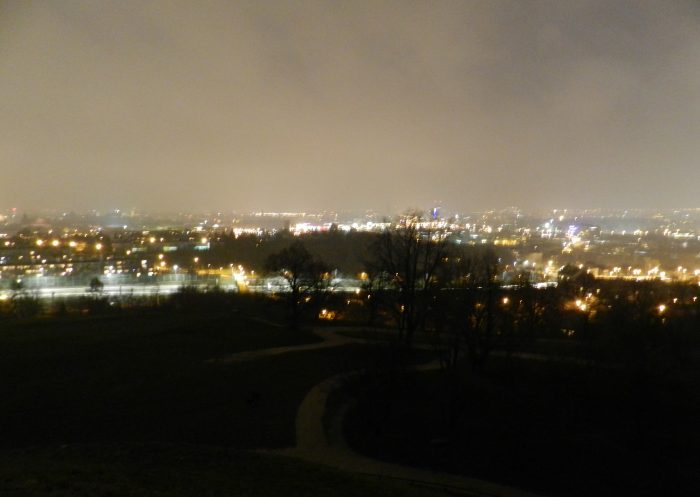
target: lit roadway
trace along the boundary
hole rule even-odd
[[[175,293],[182,287],[182,283],[166,283],[162,284],[145,284],[105,285],[99,293],[103,296],[115,297],[124,296],[145,296],[168,295]],[[68,286],[63,287],[28,288],[26,291],[28,295],[36,296],[43,299],[80,297],[84,296],[95,295],[91,290],[89,286]],[[5,300],[11,296],[11,292],[7,291],[0,293],[0,299]],[[235,290],[236,287],[221,286],[221,290]]]
[[[92,291],[88,285],[76,286],[29,287],[25,289],[27,295],[35,296],[41,299],[66,298],[72,298],[98,295],[110,297],[127,297],[131,296],[142,297],[174,294],[183,287],[183,282],[170,282],[157,284],[136,284],[104,285],[99,292]],[[280,285],[257,284],[259,285],[244,285],[243,291],[249,291],[253,293],[283,293],[290,290]],[[332,291],[344,293],[357,293],[361,290],[359,285],[346,284],[333,287]],[[235,284],[217,286],[221,291],[239,291],[239,286]],[[0,300],[7,300],[11,298],[12,292],[8,290],[0,291]],[[202,285],[193,285],[203,290],[212,286]]]

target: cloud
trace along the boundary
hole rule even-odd
[[[0,199],[6,204],[45,208],[138,207],[168,209],[387,209],[429,204],[438,199],[455,210],[489,208],[517,204],[527,208],[559,206],[654,206],[691,205],[696,201],[692,183],[700,178],[694,165],[700,124],[697,9],[692,2],[404,2],[103,2],[76,1],[56,3],[5,2],[0,9]]]

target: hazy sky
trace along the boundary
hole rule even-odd
[[[410,1],[145,1],[0,0],[0,207],[76,209],[107,208],[265,210],[362,209],[398,210],[429,206],[437,199],[450,209],[480,209],[516,205],[526,208],[573,207],[645,207],[700,206],[700,2],[686,1]]]

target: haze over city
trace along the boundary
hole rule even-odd
[[[697,202],[700,119],[699,10],[697,2],[598,1],[396,2],[259,2],[87,1],[41,2],[5,1],[0,3],[0,199],[3,208],[85,210],[94,208],[275,210],[376,209],[390,213],[439,201],[455,210],[474,210],[517,205],[525,209],[612,207],[695,207]]]

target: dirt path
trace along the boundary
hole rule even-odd
[[[364,373],[357,371],[334,376],[316,385],[305,397],[297,412],[296,425],[296,447],[273,452],[342,470],[375,477],[403,481],[412,485],[459,495],[499,497],[534,497],[534,494],[517,489],[462,476],[440,473],[382,462],[353,452],[346,443],[343,432],[343,419],[350,404],[346,403],[337,410],[325,427],[323,422],[330,394],[349,380],[361,377]],[[427,371],[440,368],[440,364],[438,360],[412,367],[413,371]]]
[[[480,497],[536,497],[532,494],[521,490],[471,478],[419,469],[387,463],[357,454],[348,447],[343,434],[343,418],[350,404],[343,404],[329,421],[327,430],[322,420],[326,414],[330,394],[349,380],[361,377],[364,372],[354,371],[334,376],[318,384],[309,391],[297,411],[296,424],[296,444],[294,448],[261,452],[270,452],[336,468],[342,470],[382,479],[398,480],[415,487],[420,487],[447,494]],[[278,347],[241,352],[209,361],[223,363],[237,363],[296,352],[322,349],[360,343],[367,344],[367,339],[351,337],[340,334],[347,331],[356,331],[356,328],[316,328],[313,332],[321,338],[321,342],[303,345]],[[412,367],[416,371],[427,371],[440,368],[438,360]],[[417,348],[433,348],[426,344]]]
[[[338,334],[325,328],[318,328],[313,330],[316,335],[322,339],[320,342],[301,345],[295,345],[269,348],[247,351],[231,354],[222,358],[211,359],[207,362],[224,363],[234,363],[254,360],[281,355],[289,353],[323,349],[332,347],[336,347],[360,342],[360,340],[347,337]]]

